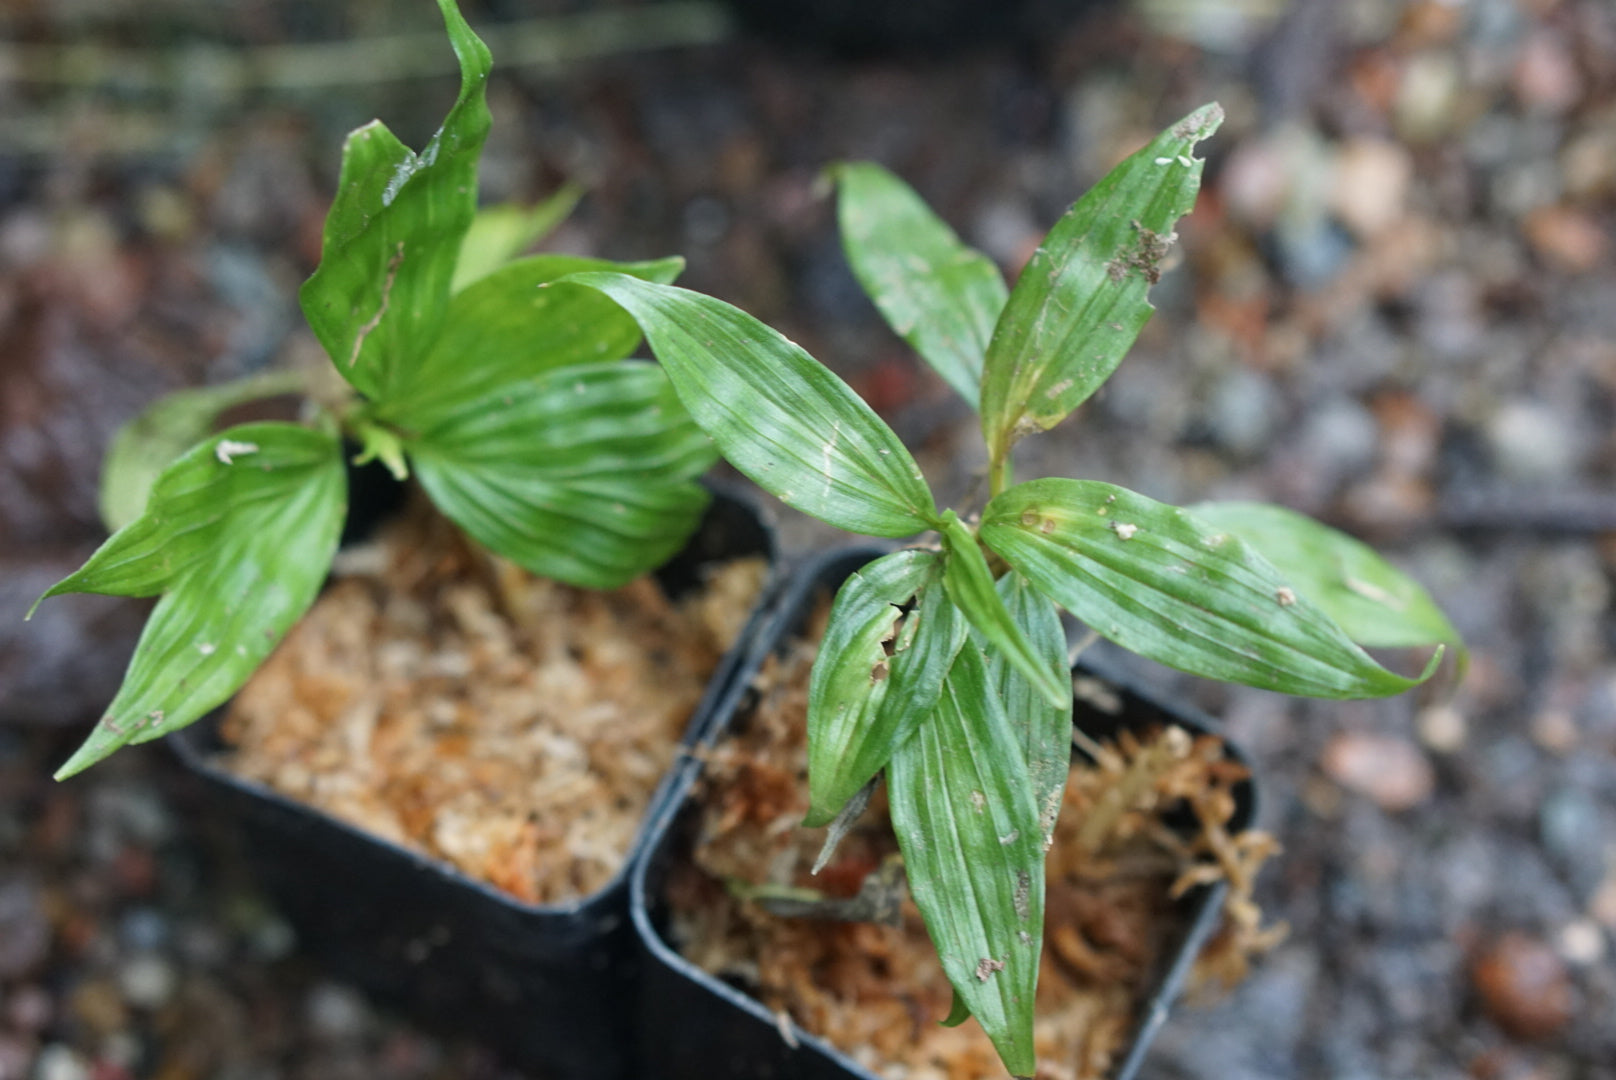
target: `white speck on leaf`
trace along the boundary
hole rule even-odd
[[[975,978],[981,982],[985,982],[995,973],[1004,969],[1006,965],[1005,962],[984,956],[979,962],[974,972]]]
[[[1007,845],[1012,843],[1019,838],[1019,830],[1013,830],[1004,836],[999,837],[999,842],[1003,845]]]
[[[1163,166],[1171,164],[1174,159],[1171,157],[1158,157],[1154,159],[1154,163],[1158,166]]]
[[[1193,167],[1194,163],[1193,159],[1186,155],[1179,155],[1177,159],[1180,164],[1187,168]]]
[[[973,807],[979,814],[985,810],[986,802],[986,797],[981,791],[973,791],[970,797]]]
[[[260,448],[257,444],[226,439],[221,439],[216,445],[215,452],[216,460],[225,465],[233,464],[233,458],[237,456],[243,456],[258,452]]]
[[[1281,607],[1288,607],[1293,605],[1297,602],[1297,597],[1294,591],[1290,587],[1280,586],[1275,593],[1275,598]]]
[[[199,653],[204,656],[211,656],[216,650],[216,645],[209,643],[200,643],[197,647]]]
[[[1114,531],[1120,539],[1125,541],[1130,539],[1137,533],[1138,529],[1137,525],[1118,522],[1114,524]]]

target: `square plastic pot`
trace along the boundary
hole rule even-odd
[[[221,711],[169,739],[184,763],[236,814],[259,882],[297,931],[301,949],[332,974],[351,981],[428,1028],[485,1041],[510,1063],[547,1077],[613,1080],[629,1077],[638,958],[627,914],[627,874],[650,835],[648,825],[668,796],[676,768],[664,776],[621,871],[594,895],[559,905],[527,905],[440,862],[384,840],[224,769],[217,760]],[[697,584],[704,567],[733,558],[763,554],[774,567],[774,536],[751,501],[719,489],[688,547],[656,574],[673,596]],[[715,672],[680,741],[684,748],[706,727],[763,625],[773,589],[766,586],[742,635]]]
[[[664,932],[669,917],[663,889],[671,867],[687,856],[697,808],[692,793],[703,769],[699,754],[678,771],[671,796],[655,820],[649,842],[631,877],[631,916],[643,958],[639,1010],[641,1058],[636,1075],[652,1080],[880,1080],[874,1074],[825,1041],[792,1025],[796,1046],[783,1039],[780,1019],[755,999],[686,960],[669,942]],[[835,590],[846,577],[888,549],[865,547],[829,554],[803,567],[786,587],[772,625],[751,652],[701,741],[704,748],[716,745],[751,708],[751,681],[767,653],[783,648],[808,620],[818,596]],[[1152,1040],[1166,1020],[1199,952],[1218,928],[1227,885],[1220,883],[1195,889],[1179,901],[1181,938],[1166,950],[1153,987],[1140,1007],[1137,1025],[1109,1080],[1135,1080]],[[1073,725],[1095,738],[1104,739],[1123,729],[1143,730],[1173,723],[1194,734],[1217,733],[1215,723],[1196,711],[1160,699],[1116,674],[1081,661],[1073,671],[1105,682],[1122,704],[1115,712],[1104,712],[1077,699]],[[1256,789],[1249,779],[1236,788],[1237,807],[1230,830],[1248,828],[1255,816]],[[1226,755],[1245,764],[1239,750],[1224,740]]]

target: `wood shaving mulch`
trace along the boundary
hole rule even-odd
[[[472,547],[448,521],[418,505],[370,544],[342,554],[338,576],[233,702],[223,726],[228,768],[389,840],[440,859],[529,903],[554,903],[593,894],[620,870],[656,786],[674,759],[679,740],[718,662],[743,626],[768,570],[762,558],[744,558],[715,567],[703,586],[674,601],[648,576],[612,592],[591,592],[540,579]]]
[[[894,1080],[958,1080],[1005,1075],[989,1040],[973,1021],[951,1029],[938,1024],[950,1010],[951,992],[914,903],[905,895],[901,927],[778,916],[737,897],[764,883],[813,889],[841,899],[858,894],[867,876],[897,851],[881,790],[820,876],[808,874],[824,833],[797,827],[806,811],[806,686],[824,618],[818,625],[759,675],[759,704],[738,731],[713,751],[704,773],[693,860],[672,872],[668,885],[673,937],[684,955],[709,972],[740,984],[771,1009],[841,1048],[861,1064]],[[1087,1080],[1106,1076],[1134,1030],[1138,1009],[1159,976],[1163,950],[1181,938],[1184,914],[1174,900],[1196,884],[1226,879],[1231,885],[1223,929],[1201,957],[1199,974],[1227,986],[1240,979],[1251,956],[1277,944],[1285,929],[1264,929],[1250,890],[1258,866],[1278,848],[1265,833],[1228,831],[1243,767],[1224,758],[1220,741],[1171,728],[1086,747],[1093,760],[1074,764],[1048,866],[1045,938],[1035,1028],[1039,1080]],[[1184,817],[1186,807],[1199,829],[1187,836],[1164,819]]]

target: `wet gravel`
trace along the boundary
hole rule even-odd
[[[1261,894],[1292,936],[1227,999],[1174,1014],[1148,1072],[1161,1078],[1596,1078],[1616,1075],[1616,672],[1616,258],[1616,10],[1600,0],[1299,0],[1289,5],[1139,2],[1039,24],[1034,40],[856,60],[756,38],[499,75],[485,196],[535,198],[572,176],[591,193],[552,245],[619,258],[685,253],[688,283],[765,317],[846,376],[912,444],[943,500],[965,498],[983,459],[970,413],[885,330],[845,269],[816,174],[837,158],[876,157],[909,178],[967,238],[1013,269],[1074,195],[1156,128],[1215,96],[1230,115],[1209,153],[1207,195],[1181,230],[1183,259],[1153,294],[1160,312],[1112,383],[1061,430],[1023,444],[1021,473],[1103,477],[1166,500],[1261,496],[1369,536],[1430,586],[1474,647],[1471,676],[1450,701],[1429,693],[1376,703],[1322,704],[1209,685],[1136,663],[1220,716],[1260,766],[1264,823],[1287,847]],[[253,889],[231,837],[159,748],[126,753],[66,786],[46,779],[115,682],[139,609],[98,599],[54,601],[26,628],[18,620],[32,595],[98,542],[93,476],[113,427],[165,389],[229,377],[312,349],[295,318],[294,286],[312,267],[341,131],[378,113],[418,144],[453,89],[444,79],[221,95],[197,78],[156,91],[74,89],[0,76],[0,890],[0,1080],[502,1076],[488,1053],[421,1032],[330,981]],[[107,39],[157,50],[210,41],[236,47],[431,25],[430,5],[371,0],[345,6],[169,0],[155,21],[114,0],[0,9],[4,40],[28,47]],[[799,554],[835,540],[830,531],[782,513],[783,537]],[[491,32],[514,5],[466,5]]]

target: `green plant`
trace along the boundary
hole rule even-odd
[[[678,258],[630,265],[559,255],[513,258],[571,208],[572,189],[532,209],[499,208],[477,214],[477,165],[491,119],[484,99],[491,57],[450,0],[438,0],[461,71],[460,93],[440,130],[417,155],[377,121],[353,131],[344,145],[338,194],[326,219],[321,264],[299,293],[304,314],[346,386],[309,407],[307,423],[251,423],[208,435],[221,411],[246,399],[309,387],[285,374],[171,396],[129,425],[113,443],[104,481],[103,509],[116,533],[78,570],[40,597],[72,592],[162,597],[149,617],[121,688],[102,719],[57,777],[74,774],[125,744],[149,741],[192,722],[236,692],[312,602],[331,565],[346,511],[345,437],[402,478],[411,470],[434,503],[476,541],[538,574],[588,588],[612,588],[662,563],[685,544],[709,498],[695,479],[716,457],[656,365],[626,360],[642,336],[632,319],[599,293],[574,285],[538,288],[580,271],[608,269],[656,282],[673,281],[683,264]]]
[[[1325,699],[1382,696],[1408,689],[1435,670],[1440,649],[1419,679],[1386,670],[1359,646],[1458,643],[1453,629],[1420,588],[1361,544],[1297,514],[1266,506],[1215,504],[1184,510],[1097,480],[1012,480],[1011,449],[1021,437],[1057,425],[1109,377],[1151,313],[1146,296],[1199,187],[1202,164],[1192,152],[1222,121],[1213,104],[1191,114],[1116,168],[1057,223],[1011,290],[988,258],[964,246],[906,185],[873,164],[836,168],[843,244],[858,279],[892,326],[978,411],[989,454],[990,497],[978,520],[939,509],[911,454],[865,403],[802,349],[735,307],[689,291],[606,272],[574,277],[613,298],[637,319],[688,410],[735,466],[787,504],[846,530],[896,539],[932,529],[938,541],[885,555],[851,577],[837,594],[809,687],[810,826],[832,825],[827,852],[883,771],[909,884],[956,994],[950,1024],[974,1014],[1014,1075],[1033,1073],[1032,1013],[1042,936],[1044,864],[1069,767],[1072,700],[1059,606],[1119,645],[1187,672]]]

